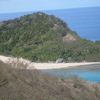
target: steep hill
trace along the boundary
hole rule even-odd
[[[59,58],[63,58],[66,62],[73,61],[84,61],[82,60],[91,61],[98,61],[98,59],[100,56],[100,45],[87,40],[82,39],[74,32],[61,20],[52,15],[48,15],[40,12],[39,12],[32,14],[23,16],[19,18],[12,20],[4,21],[0,23],[0,54],[6,55],[10,55],[14,56],[27,58],[33,61],[55,61]]]
[[[100,100],[100,84],[93,84],[93,85],[83,81],[76,78],[77,79],[69,79],[65,80],[54,77],[52,77],[48,75],[46,75],[38,71],[34,70],[27,70],[11,69],[10,66],[7,65],[0,62],[0,100]]]

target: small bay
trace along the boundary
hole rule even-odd
[[[60,69],[56,69],[46,70],[41,70],[45,73],[47,73],[53,76],[54,76],[66,79],[69,77],[78,77],[84,80],[95,83],[100,83],[100,65],[98,64],[99,65],[94,65],[82,66],[76,67],[66,68],[62,69],[64,68]]]

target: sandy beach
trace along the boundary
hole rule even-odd
[[[7,56],[0,55],[0,61],[4,62],[4,63],[16,65],[19,63],[23,63],[21,64],[26,65],[28,66],[25,68],[30,69],[36,69],[40,70],[49,69],[54,69],[67,68],[81,66],[87,65],[100,64],[100,62],[83,62],[77,63],[79,62],[73,63],[38,63],[32,62],[28,60],[21,58],[5,57]]]
[[[80,63],[33,63],[28,67],[26,68],[29,69],[33,69],[32,65],[33,66],[35,66],[33,67],[40,70],[51,69],[56,69],[65,68],[76,67],[81,66],[79,67],[83,66],[88,65],[100,64],[100,62],[82,62]]]

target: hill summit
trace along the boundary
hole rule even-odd
[[[4,21],[0,23],[0,54],[6,55],[10,55],[19,57],[23,57],[29,59],[33,61],[55,61],[59,58],[63,58],[64,60],[68,62],[71,61],[82,61],[84,60],[97,61],[98,57],[100,57],[100,55],[96,54],[100,52],[100,45],[87,40],[82,39],[74,32],[68,27],[68,25],[58,18],[52,15],[48,15],[44,13],[40,12],[36,12],[38,13],[35,13],[23,16],[19,18],[17,18],[13,20]],[[90,55],[93,54],[92,56]]]

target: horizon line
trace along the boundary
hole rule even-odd
[[[32,12],[37,12],[48,11],[61,10],[66,10],[79,9],[80,8],[80,9],[93,8],[99,8],[100,6],[90,6],[88,7],[82,7],[69,8],[64,8],[60,9],[62,8],[52,9],[44,9],[38,10],[26,11],[21,11],[9,12],[0,13],[1,14],[8,14],[19,13]]]

